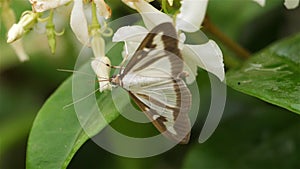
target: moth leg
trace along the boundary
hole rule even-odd
[[[117,69],[121,69],[121,66],[109,66],[112,68]]]

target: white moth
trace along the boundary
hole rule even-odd
[[[162,23],[151,30],[144,39],[123,70],[109,79],[110,84],[113,86],[119,86],[126,90],[134,101],[152,122],[157,129],[165,136],[177,142],[184,144],[188,143],[190,136],[190,131],[191,127],[188,113],[191,107],[191,95],[189,90],[182,79],[184,75],[183,70],[184,65],[180,51],[178,47],[178,41],[176,31],[172,23]],[[102,74],[104,69],[98,68],[104,66],[93,62],[92,66],[97,75]],[[96,62],[99,63],[107,63],[107,60]],[[111,85],[105,84],[106,88]]]

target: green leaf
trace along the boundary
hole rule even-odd
[[[65,108],[62,108],[72,102],[72,93],[75,100],[79,100],[75,97],[79,97],[88,96],[87,92],[91,92],[88,86],[92,86],[92,90],[94,90],[95,86],[93,82],[95,77],[84,74],[77,74],[75,73],[73,78],[68,78],[49,98],[40,110],[33,124],[28,141],[26,165],[27,169],[46,168],[66,168],[68,164],[78,149],[91,137],[95,135],[105,127],[109,123],[118,117],[119,114],[115,107],[109,92],[99,93],[97,98],[91,96],[85,98],[72,106]],[[85,72],[92,75],[93,74],[89,64],[87,64],[78,71]],[[79,83],[75,82],[76,78],[80,79]],[[79,87],[75,85],[83,85]],[[95,102],[91,102],[91,100],[95,100]]]
[[[300,33],[289,38],[276,43],[256,54],[243,64],[243,66],[236,70],[229,71],[226,75],[227,84],[231,87],[246,94],[251,95],[273,104],[280,106],[296,113],[300,114],[300,76]]]
[[[275,108],[270,105],[256,103],[255,105],[251,104],[239,109],[244,109],[244,113],[234,116],[229,120],[219,126],[214,135],[208,141],[203,144],[196,144],[192,146],[184,161],[183,169],[197,168],[214,169],[267,169],[271,168],[282,169],[300,168],[300,164],[298,161],[300,154],[300,129],[299,116],[295,114],[289,113],[283,109]]]

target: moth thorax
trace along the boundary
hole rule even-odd
[[[111,84],[113,85],[113,87],[121,86],[120,76],[118,73],[117,75],[113,75],[110,80]]]

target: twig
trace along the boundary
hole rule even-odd
[[[245,49],[231,39],[220,31],[212,22],[211,23],[208,17],[205,17],[203,24],[204,29],[211,33],[215,36],[222,42],[224,43],[224,45],[236,53],[237,55],[238,56],[243,58],[246,59],[250,57],[250,52]]]

